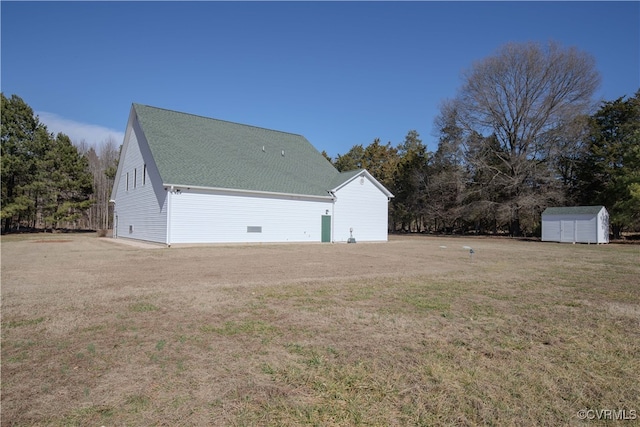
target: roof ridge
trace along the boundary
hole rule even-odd
[[[168,112],[195,117],[222,122],[230,124],[248,127],[274,132],[303,137],[305,137],[301,134],[289,132],[248,124],[210,117],[199,114],[190,113],[173,110],[165,108],[152,106],[147,104],[133,103],[134,107],[139,106],[161,110]]]
[[[551,206],[546,208],[542,213],[544,214],[555,215],[559,213],[587,214],[592,214],[599,213],[603,208],[606,209],[604,205],[580,205],[578,206]]]

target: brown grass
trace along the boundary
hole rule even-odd
[[[584,425],[577,415],[580,409],[624,410],[627,417],[640,411],[640,245],[567,245],[498,239],[396,237],[386,244],[334,244],[227,246],[144,249],[86,235],[65,235],[71,242],[53,245],[31,243],[48,239],[42,235],[2,236],[2,425],[48,426],[133,425]],[[474,247],[474,259],[462,246]]]

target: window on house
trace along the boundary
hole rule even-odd
[[[126,176],[126,191],[130,190],[129,189],[129,174],[127,171]]]
[[[133,183],[133,188],[135,189],[137,186],[137,168],[134,168]]]
[[[143,169],[142,185],[144,186],[146,183],[147,168],[146,164],[144,164]]]
[[[247,226],[247,232],[250,233],[262,233],[262,227],[260,226]]]

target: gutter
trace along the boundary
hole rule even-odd
[[[171,247],[171,240],[170,236],[171,230],[171,196],[174,191],[174,186],[170,184],[169,189],[169,190],[167,194],[167,222],[166,239],[166,243],[167,247]]]
[[[288,193],[263,191],[250,190],[234,189],[218,187],[211,187],[164,183],[163,187],[169,187],[172,191],[181,189],[192,190],[190,189],[197,190],[214,192],[233,193],[237,193],[249,195],[270,196],[284,197],[296,199],[313,199],[325,201],[335,200],[335,196],[328,196],[312,195]],[[329,194],[333,194],[330,190]]]
[[[113,198],[108,201],[107,208],[107,215],[109,210],[108,207],[109,204],[113,204],[114,209],[113,210],[113,219],[112,238],[117,238],[117,225],[118,227],[117,220],[116,202]]]
[[[337,200],[337,196],[336,196],[334,191],[329,191],[330,195],[331,193],[332,205],[331,226],[331,242],[335,244],[334,233],[335,211],[335,204]]]

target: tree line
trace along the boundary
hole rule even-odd
[[[325,157],[340,171],[365,168],[395,195],[389,206],[389,231],[394,232],[478,233],[500,233],[515,236],[540,234],[541,213],[548,206],[603,205],[608,209],[614,238],[619,238],[622,230],[640,230],[640,90],[631,96],[603,102],[593,114],[591,100],[600,80],[592,57],[573,48],[565,49],[554,43],[546,44],[507,44],[495,55],[477,63],[463,75],[463,84],[455,98],[443,102],[435,122],[437,130],[437,151],[429,152],[416,131],[411,129],[399,145],[383,144],[377,138],[369,146],[355,145],[345,154],[332,159],[324,152]]]
[[[108,202],[117,166],[119,150],[114,140],[103,141],[97,150],[82,140],[76,147],[67,135],[60,133],[53,135],[39,120],[29,105],[16,94],[8,98],[1,94],[1,133],[0,137],[1,161],[1,208],[2,232],[17,231],[28,229],[107,229],[111,221]]]
[[[614,238],[618,238],[623,230],[640,230],[640,91],[593,107],[592,98],[601,80],[593,59],[589,54],[551,42],[545,45],[530,43],[504,45],[495,55],[475,63],[463,74],[462,85],[454,98],[442,102],[436,124],[437,150],[430,152],[415,130],[409,131],[402,142],[394,146],[376,139],[369,146],[354,145],[348,152],[333,159],[323,152],[339,171],[365,168],[395,195],[389,206],[389,231],[394,232],[482,233],[521,235],[539,235],[541,213],[548,206],[603,205],[608,209]],[[8,99],[2,93],[2,131],[0,136],[2,160],[1,216],[3,232],[24,228],[62,228],[107,229],[111,223],[109,199],[117,167],[120,148],[114,140],[103,141],[97,148],[82,141],[76,147],[65,134],[52,135],[22,99],[14,94]]]

